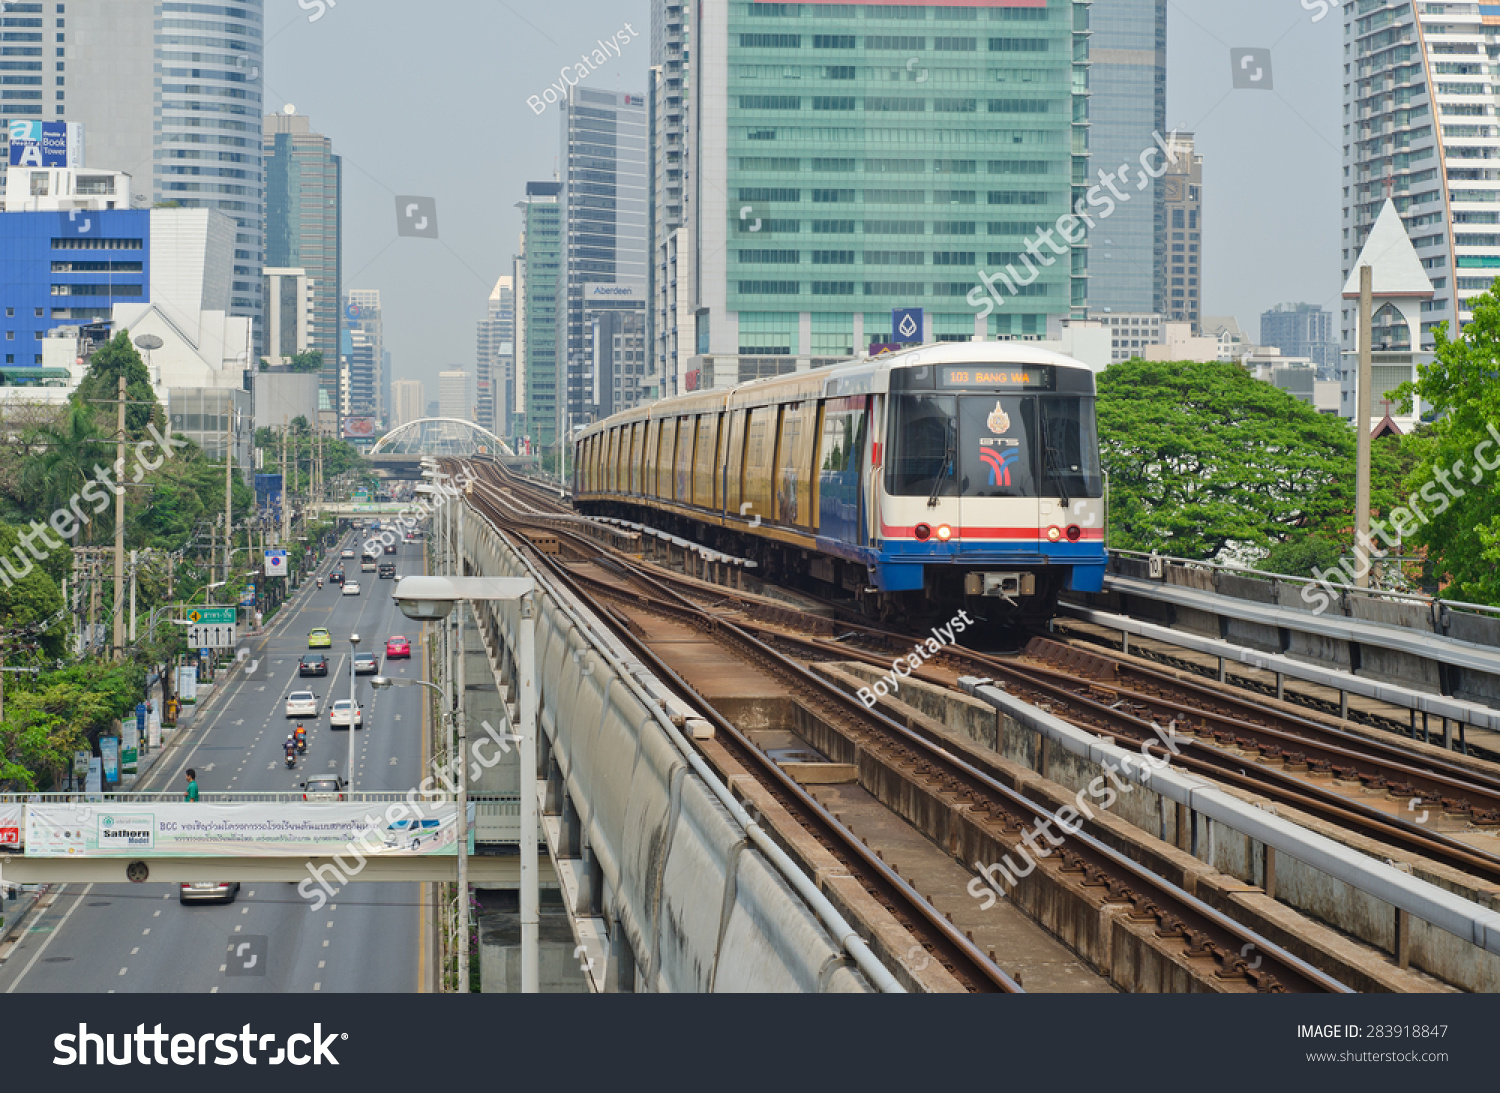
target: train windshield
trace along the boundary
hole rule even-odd
[[[888,442],[887,490],[897,496],[1000,498],[1064,497],[1070,500],[1103,496],[1093,398],[1071,396],[965,395],[910,394],[898,396]]]

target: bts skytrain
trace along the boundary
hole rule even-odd
[[[663,400],[612,416],[587,428],[575,441],[575,495],[580,512],[638,521],[757,562],[768,580],[796,579],[830,595],[842,588],[876,618],[930,617],[967,608],[992,622],[1049,618],[1060,590],[1100,591],[1105,567],[1105,488],[1099,460],[1093,370],[1078,361],[1016,342],[940,343],[886,356]]]

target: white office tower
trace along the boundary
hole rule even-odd
[[[695,284],[694,255],[688,207],[691,199],[689,122],[691,67],[690,17],[684,0],[652,0],[651,41],[649,164],[652,200],[649,335],[647,374],[640,382],[640,397],[667,397],[684,392],[688,358],[696,351],[696,328],[693,306]]]
[[[1419,345],[1405,344],[1409,315],[1375,315],[1375,327],[1389,335],[1376,354],[1418,354],[1432,347],[1434,327],[1446,321],[1451,337],[1471,315],[1466,302],[1488,288],[1500,269],[1500,131],[1496,117],[1495,53],[1500,52],[1500,8],[1483,4],[1363,0],[1345,4],[1342,273],[1346,283],[1357,283],[1356,263],[1389,198],[1432,286],[1432,298],[1408,303],[1420,308]],[[1341,414],[1352,417],[1358,303],[1346,294],[1341,311]],[[1375,393],[1384,385],[1376,374]]]

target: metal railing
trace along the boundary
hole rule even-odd
[[[255,803],[311,804],[328,803],[327,798],[336,792],[343,803],[382,803],[405,802],[411,791],[309,791],[324,800],[306,801],[303,791],[202,791],[198,803],[240,804]],[[184,803],[181,790],[91,794],[79,792],[49,793],[0,793],[0,805],[82,805],[133,806],[145,803]],[[477,794],[470,791],[469,802],[484,806],[502,806],[508,803],[515,804],[520,800],[517,794]],[[418,794],[417,800],[423,805],[453,803],[454,795],[445,793]]]

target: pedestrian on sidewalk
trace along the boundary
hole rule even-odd
[[[188,802],[198,802],[200,798],[198,785],[196,781],[196,770],[191,768],[185,772],[188,782],[184,800]]]

